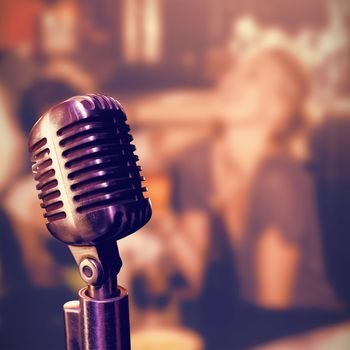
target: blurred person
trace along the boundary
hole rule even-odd
[[[13,179],[18,173],[21,170],[24,158],[25,145],[24,140],[17,121],[14,117],[13,108],[13,104],[9,96],[5,93],[4,88],[0,85],[0,129],[1,133],[0,142],[0,192],[2,196]]]
[[[137,235],[127,237],[118,243],[120,253],[126,268],[122,268],[118,276],[120,283],[128,289],[133,296],[130,301],[132,320],[132,330],[142,330],[150,328],[171,328],[179,326],[178,302],[174,295],[177,270],[164,248],[163,236],[168,234],[166,223],[167,214],[171,209],[171,179],[163,162],[159,162],[162,156],[162,149],[156,147],[159,142],[160,132],[149,133],[144,130],[135,136],[136,147],[141,151],[140,157],[145,163],[143,170],[147,178],[147,190],[151,193],[153,213],[151,222]]]
[[[23,155],[25,147],[23,136],[20,131],[20,129],[13,115],[13,106],[7,93],[5,93],[4,88],[0,85],[0,164],[0,203],[2,204],[5,196],[14,179],[21,170],[23,166]],[[1,254],[1,244],[0,246],[0,298],[4,296],[6,288],[4,283],[5,275],[3,267],[3,254]],[[0,228],[2,228],[1,222],[0,224]]]
[[[304,107],[308,96],[308,77],[302,66],[292,54],[281,48],[270,48],[249,55],[241,59],[219,84],[219,93],[222,105],[223,129],[209,142],[200,144],[187,151],[175,168],[174,206],[179,212],[179,224],[172,218],[176,232],[167,244],[169,252],[177,263],[189,286],[188,291],[197,300],[183,303],[184,320],[200,331],[205,338],[208,349],[227,349],[242,348],[267,340],[347,318],[343,312],[344,306],[334,293],[326,276],[312,179],[302,159],[307,156]]]
[[[39,19],[39,28],[40,32],[39,37],[39,48],[44,56],[56,58],[68,57],[72,58],[76,53],[78,46],[78,15],[79,9],[75,1],[69,0],[45,0],[44,2],[45,6]]]
[[[4,273],[4,280],[5,290],[1,306],[2,323],[0,329],[0,347],[8,350],[37,349],[61,349],[64,345],[64,337],[60,310],[64,302],[73,298],[72,287],[69,283],[68,277],[69,267],[74,264],[73,259],[62,244],[53,240],[46,230],[32,176],[29,158],[25,163],[24,156],[28,153],[23,149],[24,153],[17,160],[23,165],[22,170],[13,176],[2,198],[0,215],[1,233],[1,247],[0,256]],[[63,80],[44,79],[37,81],[23,93],[18,110],[20,126],[22,130],[21,135],[27,137],[31,128],[40,115],[55,104],[79,92]],[[3,140],[10,139],[16,141],[13,133],[3,136]],[[11,169],[10,163],[16,165],[16,157],[8,161],[7,167]],[[11,154],[9,144],[4,148]],[[25,139],[21,139],[19,144],[24,143]],[[22,337],[17,337],[18,332]]]
[[[84,92],[90,92],[95,90],[95,79],[91,77],[93,74],[84,68],[81,64],[83,53],[80,47],[81,43],[82,30],[82,26],[87,20],[83,14],[81,17],[81,10],[75,0],[66,0],[62,1],[56,0],[45,0],[40,16],[37,19],[37,31],[38,33],[36,45],[36,58],[40,67],[38,74],[41,79],[63,80],[79,90],[83,87]]]
[[[164,247],[164,241],[171,231],[167,227],[169,212],[171,212],[171,201],[172,183],[168,171],[164,147],[159,147],[160,142],[164,146],[163,130],[143,130],[135,135],[136,148],[142,153],[138,155],[143,159],[145,165],[143,172],[147,178],[147,187],[152,199],[153,215],[149,224],[136,235],[132,235],[118,242],[119,249],[125,268],[122,268],[118,276],[119,283],[127,288],[133,297],[129,300],[130,312],[132,321],[131,326],[132,349],[172,349],[203,350],[201,336],[195,332],[184,327],[179,316],[179,299],[177,295],[180,282],[177,269]]]

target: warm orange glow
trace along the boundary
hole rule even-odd
[[[28,132],[40,115],[57,103],[72,96],[96,92],[118,98],[126,110],[154,212],[152,221],[136,234],[118,242],[124,264],[118,279],[129,290],[134,349],[188,350],[257,349],[337,349],[349,350],[349,321],[331,327],[329,323],[333,315],[335,323],[350,304],[349,197],[350,83],[349,2],[345,0],[276,1],[182,0],[49,0],[2,0],[0,7],[0,310],[0,349],[63,349],[60,306],[82,282],[75,273],[75,264],[60,243],[53,242],[44,225],[26,150]],[[26,292],[26,317],[18,317],[18,297]]]

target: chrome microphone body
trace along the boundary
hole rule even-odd
[[[126,350],[130,349],[129,324],[127,302],[127,292],[122,288],[117,286],[117,276],[122,264],[118,251],[116,241],[136,231],[147,223],[152,216],[151,202],[144,194],[148,191],[143,185],[144,178],[140,175],[141,169],[137,163],[138,157],[134,154],[135,150],[126,120],[126,115],[120,103],[113,98],[101,95],[85,95],[71,98],[53,107],[39,119],[32,129],[29,140],[29,149],[32,155],[33,169],[48,231],[56,238],[68,245],[78,265],[81,277],[88,285],[79,292],[80,302],[68,302],[64,307],[66,324],[67,350]]]

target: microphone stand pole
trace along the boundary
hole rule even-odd
[[[117,275],[122,265],[116,242],[109,241],[95,246],[69,246],[77,264],[78,264],[81,277],[88,284],[78,292],[79,300],[70,301],[64,304],[64,316],[65,322],[66,344],[67,350],[130,350],[130,336],[128,294],[124,288],[117,286]]]

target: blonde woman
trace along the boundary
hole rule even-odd
[[[326,278],[312,178],[300,158],[300,147],[295,147],[304,132],[304,107],[308,94],[308,79],[302,67],[293,55],[284,50],[275,48],[252,54],[239,61],[220,83],[220,93],[222,104],[223,128],[209,143],[201,144],[186,152],[177,166],[175,176],[175,203],[179,211],[182,232],[172,238],[170,251],[192,291],[198,295],[197,303],[188,303],[184,309],[185,318],[201,331],[207,341],[208,349],[228,349],[239,348],[322,322],[334,318],[341,306]]]

